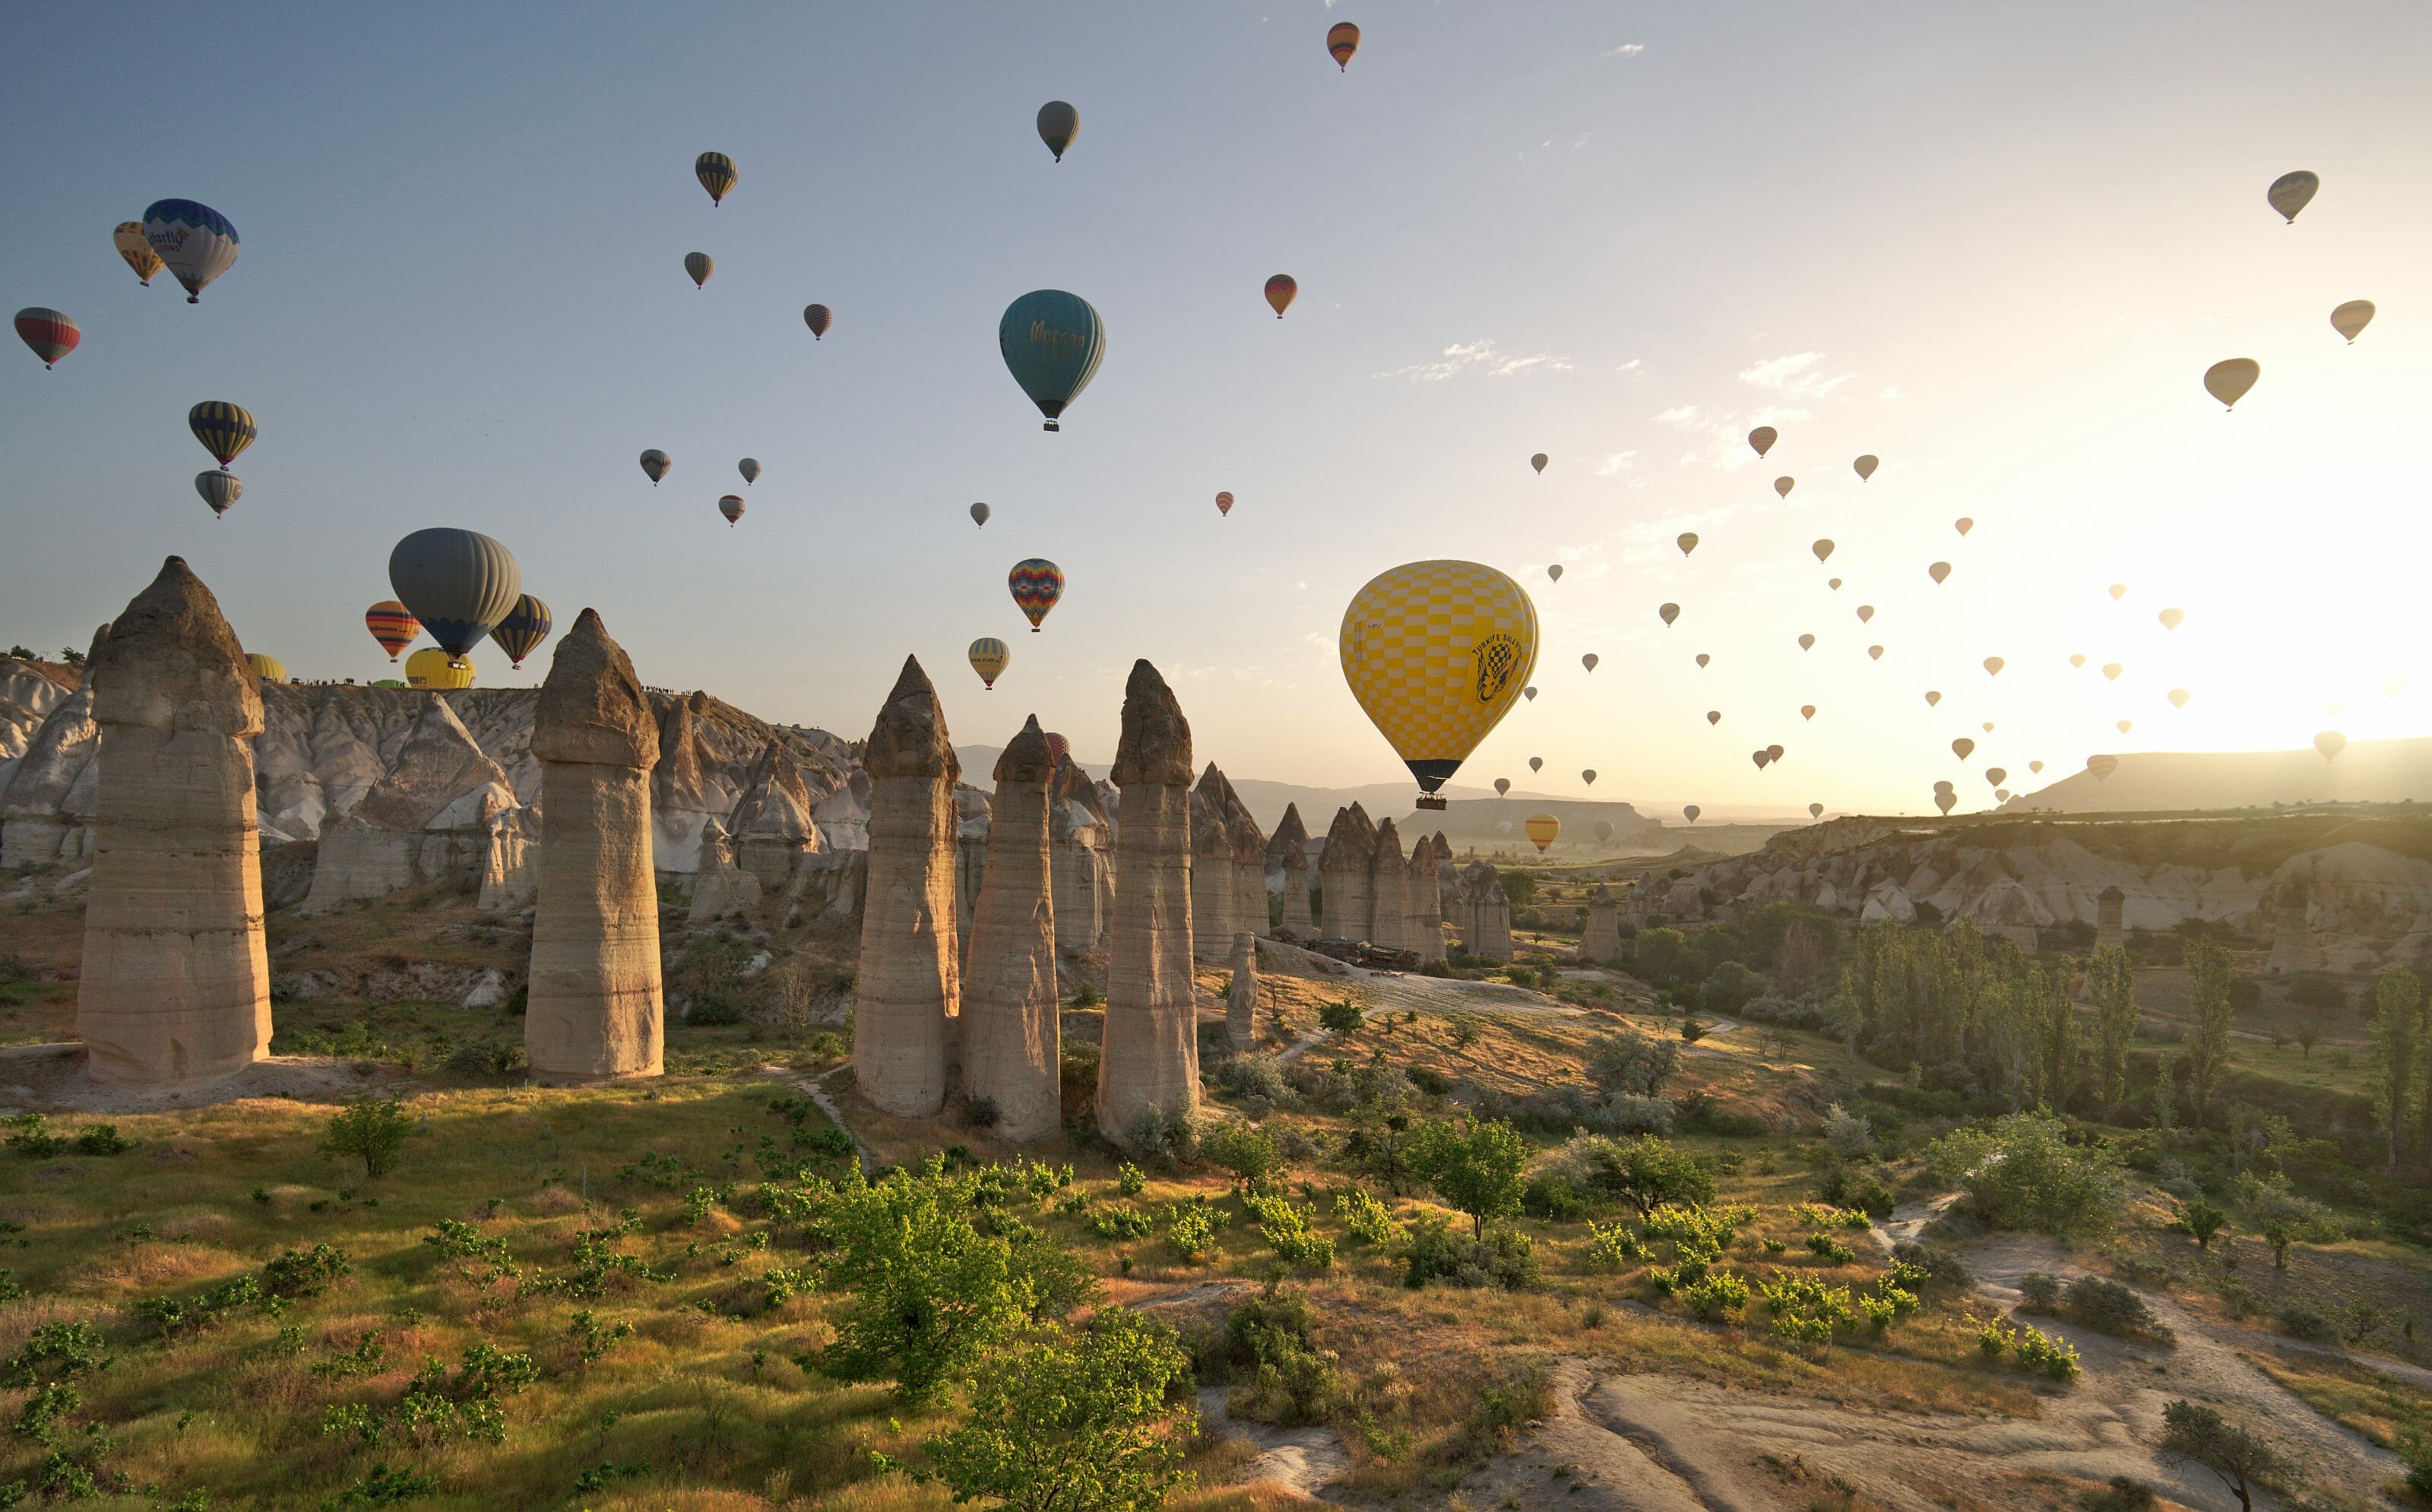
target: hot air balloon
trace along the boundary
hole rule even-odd
[[[1547,566],[1546,570],[1550,581],[1559,582],[1564,570],[1561,563],[1554,563]]]
[[[1610,843],[1615,832],[1613,825],[1608,820],[1598,820],[1593,828],[1599,843]]]
[[[2259,378],[2260,364],[2253,359],[2236,358],[2217,362],[2207,369],[2204,377],[2204,385],[2206,391],[2229,410],[2251,390]]]
[[[2359,299],[2345,302],[2336,307],[2331,313],[2330,320],[2335,328],[2351,345],[2375,315],[2375,307],[2372,301]]]
[[[1549,461],[1547,454],[1540,452],[1532,455],[1529,461],[1533,470],[1541,476]]]
[[[1342,22],[1330,26],[1326,34],[1326,46],[1328,54],[1343,72],[1347,72],[1347,65],[1356,52],[1360,39],[1359,26],[1347,22]]]
[[[1070,757],[1070,744],[1068,738],[1057,732],[1046,731],[1044,737],[1050,752],[1052,762],[1056,764],[1060,764]]]
[[[1499,832],[1508,835],[1513,829],[1512,823],[1508,820],[1498,822],[1497,829]]]
[[[1770,426],[1762,426],[1748,432],[1748,442],[1762,460],[1778,438],[1778,431]]]
[[[1934,784],[1934,790],[1938,793],[1943,792],[1955,791],[1955,785],[1952,781],[1946,779],[1936,781]]]
[[[1285,311],[1296,296],[1297,289],[1296,281],[1289,275],[1277,274],[1271,277],[1264,285],[1264,297],[1275,312],[1278,320],[1282,319]]]
[[[1867,651],[1870,660],[1880,661],[1885,647],[1880,645],[1873,645],[1868,647]]]
[[[2348,740],[2340,731],[2325,730],[2313,736],[2313,746],[2327,761],[2335,759],[2344,748]]]
[[[2005,664],[2004,659],[1997,656],[1985,658],[1982,664],[1989,676],[1998,676]]]
[[[1722,715],[1721,712],[1717,710],[1709,710],[1706,716],[1711,727],[1718,725]]]
[[[1863,624],[1870,621],[1875,612],[1874,607],[1870,605],[1861,605],[1855,612]]]
[[[240,254],[240,240],[234,226],[216,211],[193,200],[164,199],[148,206],[143,219],[143,231],[153,251],[188,293],[190,304],[198,303],[200,291],[233,265]]]
[[[1972,529],[1974,522],[1971,517],[1963,516],[1954,521],[1954,529],[1959,535],[1964,538]]]
[[[1811,704],[1799,706],[1803,720],[1812,721],[1816,711],[1816,706]]]
[[[2081,668],[2086,664],[2087,658],[2084,653],[2072,653],[2069,659],[2072,668]]]
[[[1683,556],[1687,557],[1693,552],[1699,541],[1698,535],[1694,532],[1684,532],[1677,537],[1676,542]]]
[[[1863,481],[1868,480],[1879,466],[1879,459],[1871,454],[1862,454],[1853,461],[1853,469]]]
[[[1943,696],[1937,691],[1930,690],[1924,695],[1924,698],[1930,707],[1937,706]]]
[[[2124,664],[2117,663],[2105,664],[2101,670],[2107,680],[2116,680],[2124,673]]]
[[[1495,781],[1494,785],[1498,798],[1507,796],[1512,784],[1508,778],[1499,778]]]
[[[510,655],[512,666],[519,670],[521,662],[528,657],[548,638],[553,627],[551,613],[547,603],[529,594],[521,594],[505,618],[492,630],[491,639]]]
[[[242,496],[243,484],[233,474],[224,471],[207,471],[196,474],[194,483],[197,492],[216,516],[222,516]]]
[[[1676,603],[1667,602],[1659,607],[1659,616],[1667,627],[1673,624],[1679,616],[1680,612],[1680,606]]]
[[[1811,550],[1820,563],[1829,561],[1835,548],[1834,543],[1829,539],[1818,539],[1812,544]]]
[[[2100,781],[2107,779],[2119,766],[2119,759],[2114,755],[2102,754],[2088,757],[2086,764],[2086,770]]]
[[[409,687],[431,690],[466,689],[474,683],[477,668],[469,657],[451,660],[447,652],[437,647],[426,647],[414,653],[406,662],[406,682]]]
[[[1227,515],[1235,501],[1234,496],[1228,490],[1216,494],[1214,502],[1220,512],[1220,516]]]
[[[1010,652],[1005,643],[993,637],[980,637],[971,643],[967,657],[974,671],[983,678],[985,690],[992,690],[994,680],[1005,672],[1010,661]]]
[[[1813,802],[1807,807],[1812,819],[1819,819],[1824,810],[1824,806],[1819,802]]]
[[[1583,769],[1581,774],[1583,784],[1592,785],[1596,776],[1595,769]]]
[[[1773,487],[1778,496],[1785,498],[1795,486],[1795,479],[1787,475],[1774,479]]]
[[[697,289],[703,287],[715,270],[715,261],[709,255],[697,251],[685,253],[683,262],[684,270],[696,284]]]
[[[763,470],[761,465],[756,459],[746,457],[737,462],[738,473],[742,476],[748,486],[754,482]]]
[[[18,335],[49,370],[58,359],[75,350],[81,341],[80,328],[74,319],[61,311],[44,307],[28,307],[16,312],[13,325]]]
[[[672,459],[667,452],[653,448],[642,452],[639,459],[640,466],[655,486],[672,467]]]
[[[402,603],[395,600],[383,600],[369,606],[363,616],[366,629],[387,653],[392,663],[396,662],[399,653],[420,634],[420,623]]]
[[[1538,690],[1534,685],[1528,685],[1523,688],[1524,697],[1530,701],[1534,701],[1537,696]]]
[[[984,528],[992,512],[989,506],[984,502],[975,502],[971,507],[969,512],[976,527]]]
[[[2121,601],[2129,591],[2127,585],[2123,583],[2113,583],[2107,590],[2108,595],[2115,602]]]
[[[1996,788],[1994,795],[1997,803],[2005,803],[2012,796],[2010,790],[2005,787]]]
[[[282,662],[272,656],[260,653],[250,653],[245,657],[248,666],[258,680],[276,683],[286,681],[287,672]]]
[[[1000,351],[1012,376],[1045,418],[1044,430],[1058,431],[1060,415],[1089,383],[1104,355],[1104,329],[1096,311],[1079,296],[1059,291],[1039,289],[1011,302],[1000,321]]]
[[[1065,587],[1064,574],[1052,561],[1034,558],[1017,563],[1008,574],[1008,587],[1014,601],[1030,622],[1034,633],[1039,632],[1040,624],[1060,598]]]
[[[461,661],[514,610],[521,594],[519,565],[503,544],[477,532],[454,528],[431,528],[413,532],[398,542],[389,559],[389,578],[397,596],[451,661]]]
[[[1699,816],[1701,810],[1697,804],[1689,804],[1683,806],[1682,813],[1690,823],[1694,824]]]
[[[733,528],[747,511],[746,501],[739,496],[729,494],[721,496],[718,502],[718,510]]]
[[[190,429],[195,437],[219,462],[222,471],[226,471],[229,462],[252,444],[258,433],[254,418],[242,407],[223,401],[206,401],[193,406],[189,413]]]
[[[1754,765],[1761,771],[1767,766],[1773,759],[1768,750],[1759,749],[1751,753],[1751,759]]]
[[[712,151],[699,154],[695,165],[696,176],[703,188],[712,196],[714,208],[721,204],[723,197],[733,190],[737,181],[737,172],[733,160],[724,154]]]
[[[1702,669],[1710,664],[1711,658],[1710,653],[1699,652],[1695,659],[1697,666]]]
[[[2116,729],[2122,734],[2128,733],[2133,728],[2133,720],[2123,719],[2117,722]]]
[[[1049,147],[1056,160],[1059,162],[1064,152],[1077,136],[1079,126],[1077,111],[1070,103],[1059,100],[1052,100],[1040,108],[1036,118],[1037,130],[1043,143]]]
[[[1951,748],[1956,756],[1964,762],[1969,758],[1975,748],[1975,743],[1971,738],[1963,736],[1955,739],[1951,742]]]
[[[1528,761],[1528,764],[1533,774],[1542,770],[1543,763],[1543,757],[1532,756]]]
[[[2007,773],[2005,768],[1995,766],[1986,768],[1984,775],[1989,786],[2000,787],[2006,780]]]
[[[814,335],[816,341],[823,339],[824,332],[833,325],[833,313],[829,307],[822,304],[814,303],[804,307],[803,317],[806,325]]]
[[[1836,591],[1842,585],[1843,580],[1838,577],[1828,579],[1828,588]]]
[[[161,259],[152,248],[144,234],[142,222],[130,221],[118,224],[113,232],[113,245],[144,287],[148,287],[151,277],[164,267]]]
[[[2173,707],[2183,709],[2192,698],[2191,689],[2176,688],[2169,691],[2167,697]]]
[[[1544,853],[1554,841],[1560,831],[1560,821],[1550,815],[1539,814],[1529,816],[1525,823],[1525,833],[1540,853]]]
[[[1939,811],[1946,815],[1955,807],[1957,799],[1954,792],[1948,790],[1936,792],[1934,802]]]
[[[1803,633],[1798,637],[1798,643],[1803,651],[1811,650],[1816,638],[1811,633]]]
[[[1768,747],[1765,752],[1771,761],[1778,762],[1782,760],[1784,754],[1784,748],[1777,744]]]
[[[2039,774],[2044,767],[2044,763],[2040,760],[2031,760],[2029,764],[2029,771],[2034,774]]]
[[[2272,210],[2282,214],[2286,222],[2292,224],[2297,215],[2310,201],[2320,188],[2319,176],[2312,172],[2300,170],[2282,175],[2272,182],[2267,192],[2267,201]]]
[[[1931,564],[1928,569],[1929,575],[1937,585],[1945,581],[1951,572],[1951,565],[1946,562],[1937,562]]]
[[[2168,630],[2175,630],[2186,617],[2184,610],[2176,608],[2165,608],[2157,616],[2164,629]]]
[[[1993,731],[1995,728],[1995,723],[1991,721],[1987,721],[1983,724],[1982,728],[1985,733],[1989,733]]]
[[[1600,659],[1596,653],[1586,653],[1581,657],[1582,664],[1586,671],[1592,673],[1597,664]]]

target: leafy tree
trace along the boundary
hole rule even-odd
[[[1538,881],[1533,875],[1525,871],[1511,870],[1500,872],[1498,879],[1507,899],[1515,910],[1530,906],[1536,895]]]
[[[1677,1073],[1680,1053],[1679,1042],[1632,1031],[1626,1031],[1596,1043],[1586,1068],[1591,1079],[1606,1091],[1650,1097],[1660,1095],[1663,1084]]]
[[[2300,1046],[2303,1059],[2309,1063],[2311,1051],[2322,1040],[2322,1033],[2319,1024],[2309,1019],[2300,1024],[2294,1037]]]
[[[2115,1158],[2105,1148],[2070,1145],[2064,1120],[2041,1110],[2012,1114],[1962,1128],[1934,1142],[1925,1152],[1929,1168],[1937,1179],[1957,1184],[1974,1213],[2000,1227],[2064,1235],[2108,1228],[2122,1198],[2123,1185]]]
[[[1523,1174],[1530,1151],[1523,1136],[1508,1123],[1491,1119],[1469,1122],[1435,1121],[1419,1127],[1410,1154],[1411,1167],[1445,1201],[1472,1218],[1474,1236],[1483,1236],[1486,1220],[1518,1214],[1526,1185]]]
[[[66,664],[72,667],[82,667],[86,663],[86,654],[84,650],[71,646],[62,648],[59,659]]]
[[[2252,1512],[2251,1484],[2282,1470],[2281,1458],[2267,1443],[2244,1427],[2229,1422],[2216,1410],[2182,1400],[2170,1403],[2164,1408],[2164,1448],[2170,1453],[2211,1470],[2237,1497],[2243,1510]]]
[[[1042,1235],[1017,1224],[1011,1238],[983,1232],[975,1225],[970,1178],[946,1177],[934,1161],[920,1172],[898,1171],[874,1186],[852,1179],[822,1205],[815,1220],[816,1233],[834,1247],[823,1265],[828,1287],[853,1294],[832,1319],[837,1337],[818,1360],[822,1372],[842,1381],[894,1380],[898,1398],[909,1405],[934,1403],[951,1385],[969,1376],[993,1348],[1030,1323],[1059,1319],[1094,1293],[1094,1284],[1074,1259]]]
[[[2220,1077],[2228,1060],[2233,1015],[2229,987],[2237,973],[2228,951],[2211,938],[2190,939],[2184,948],[2183,960],[2187,974],[2193,1024],[2187,1035],[2187,1059],[2192,1107],[2191,1125],[2200,1128],[2207,1118]]]
[[[330,1119],[321,1150],[332,1154],[362,1159],[367,1179],[375,1179],[396,1168],[406,1140],[414,1132],[414,1123],[397,1100],[368,1096],[350,1101]]]
[[[1365,1024],[1365,1013],[1357,1001],[1346,999],[1320,1005],[1319,1018],[1321,1026],[1331,1033],[1347,1033],[1359,1032]]]
[[[2398,1174],[2403,1135],[2409,1114],[2408,1100],[2419,1055],[2419,1019],[2424,995],[2423,983],[2413,971],[2395,966],[2379,976],[2374,988],[2375,1016],[2373,1030],[2375,1051],[2381,1067],[2376,1091],[2387,1132],[2389,1175]]]
[[[1681,932],[1668,928],[1654,928],[1641,932],[1633,943],[1631,959],[1634,974],[1658,986],[1673,986],[1699,964]]]
[[[1256,1188],[1284,1165],[1283,1155],[1267,1133],[1254,1126],[1224,1124],[1212,1129],[1202,1140],[1202,1151],[1215,1164],[1230,1171],[1241,1187]]]
[[[2181,1217],[2188,1231],[2196,1239],[2200,1248],[2208,1250],[2211,1241],[2227,1223],[2227,1213],[2208,1201],[2199,1198],[2189,1202],[2182,1211]]]
[[[1700,987],[1700,1000],[1707,1011],[1722,1015],[1735,1014],[1750,1001],[1770,990],[1772,984],[1765,977],[1736,961],[1725,961],[1716,966]]]
[[[974,1389],[970,1414],[954,1428],[926,1441],[930,1466],[920,1477],[945,1485],[958,1503],[989,1499],[1016,1512],[1144,1512],[1162,1504],[1168,1493],[1191,1489],[1191,1477],[1179,1472],[1193,1415],[1170,1400],[1191,1377],[1191,1360],[1165,1327],[1123,1309],[1103,1309],[1087,1330],[1044,1329],[987,1372]]]
[[[1643,1218],[1665,1203],[1693,1208],[1712,1201],[1715,1192],[1714,1177],[1702,1160],[1653,1134],[1644,1134],[1629,1142],[1596,1136],[1580,1146],[1581,1176],[1588,1186],[1598,1194],[1630,1203]]]
[[[12,644],[8,650],[8,654],[11,657],[24,660],[34,660],[38,659],[35,652],[21,644]]]

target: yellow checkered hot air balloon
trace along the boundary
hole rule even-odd
[[[1532,671],[1538,646],[1538,621],[1531,602],[1516,581],[1493,568],[1469,562],[1436,560],[1405,563],[1377,576],[1354,596],[1341,625],[1339,650],[1346,681],[1361,707],[1419,781],[1422,808],[1443,809],[1446,800],[1433,796],[1517,700]]]

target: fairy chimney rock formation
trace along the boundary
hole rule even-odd
[[[1237,893],[1231,875],[1233,849],[1227,783],[1216,764],[1208,763],[1190,798],[1191,884],[1194,947],[1200,959],[1213,961],[1224,959],[1236,929]]]
[[[933,1117],[944,1105],[960,992],[956,940],[955,872],[957,813],[954,788],[961,773],[934,688],[915,658],[908,657],[865,747],[863,761],[871,787],[867,872],[853,1059],[856,1086],[873,1105],[901,1117]]]
[[[1231,852],[1229,873],[1234,886],[1233,919],[1237,929],[1257,935],[1270,931],[1266,873],[1266,840],[1247,807],[1227,781],[1224,792],[1229,808]]]
[[[1423,962],[1444,959],[1443,937],[1443,912],[1437,859],[1432,839],[1422,834],[1414,843],[1407,865],[1408,874],[1406,913],[1408,935],[1404,946],[1418,952]]]
[[[1441,830],[1432,836],[1432,848],[1438,872],[1438,893],[1443,911],[1440,926],[1445,924],[1458,925],[1457,910],[1460,886],[1460,872],[1452,859],[1452,850],[1446,836]]]
[[[116,618],[89,665],[93,717],[106,736],[95,798],[95,829],[76,1016],[92,1078],[128,1085],[194,1083],[228,1075],[266,1055],[272,1027],[262,909],[252,739],[264,727],[262,698],[241,646],[208,590],[178,557],[169,557],[155,580]]]
[[[1118,752],[1110,777],[1120,789],[1114,910],[1096,1110],[1101,1133],[1123,1144],[1144,1118],[1169,1122],[1195,1117],[1199,1102],[1191,882],[1190,792],[1191,754],[1190,727],[1166,682],[1146,660],[1136,662],[1127,684]]]
[[[1231,973],[1226,1000],[1226,1030],[1228,1045],[1237,1052],[1245,1053],[1254,1049],[1257,985],[1257,936],[1247,931],[1234,935],[1231,961]]]
[[[1323,934],[1327,939],[1357,941],[1368,939],[1372,922],[1370,877],[1376,831],[1357,802],[1337,811],[1319,860],[1320,883],[1323,893]]]
[[[485,857],[495,818],[518,805],[505,770],[484,753],[444,696],[425,696],[393,765],[349,812],[323,828],[310,892],[300,910],[307,915],[331,912],[347,901],[379,898],[423,881],[440,881],[468,872]]]
[[[536,704],[531,749],[542,766],[543,828],[526,1021],[527,1050],[533,1076],[546,1083],[570,1084],[659,1075],[663,1068],[664,1019],[657,899],[652,864],[651,771],[659,756],[659,731],[634,668],[588,607],[556,647]]]
[[[1067,949],[1094,949],[1105,941],[1110,923],[1113,899],[1112,826],[1096,784],[1068,755],[1057,762],[1048,786],[1051,847],[1051,880],[1059,943]]]
[[[768,888],[784,887],[805,858],[821,850],[813,802],[797,765],[782,745],[770,743],[752,771],[744,798],[733,815],[731,836],[736,864]]]
[[[536,896],[541,830],[541,811],[536,803],[519,806],[492,816],[481,866],[477,909],[486,913],[517,910],[532,903]]]
[[[735,865],[724,826],[712,815],[703,826],[700,837],[700,865],[686,923],[694,925],[705,924],[736,913],[748,913],[758,908],[764,896],[760,878]]]
[[[1267,867],[1280,876],[1280,928],[1299,939],[1307,940],[1316,936],[1309,898],[1309,881],[1306,846],[1309,836],[1295,804],[1290,804],[1267,846]]]
[[[1389,817],[1377,826],[1373,844],[1369,880],[1370,928],[1368,941],[1378,948],[1393,949],[1417,949],[1409,939],[1409,887],[1408,865],[1393,821]]]
[[[2116,884],[2106,886],[2098,897],[2098,911],[2096,939],[2096,949],[2107,946],[2125,948],[2123,922],[2125,895]]]
[[[1579,951],[1581,960],[1610,964],[1619,959],[1621,943],[1617,903],[1609,887],[1600,882],[1589,897],[1585,927]]]
[[[1049,787],[1057,764],[1035,715],[1004,749],[992,771],[997,784],[987,837],[987,855],[966,956],[960,1017],[962,1083],[967,1098],[994,1107],[994,1134],[1020,1142],[1052,1134],[1060,1123],[1060,1039],[1056,917],[1050,878]]]
[[[1483,860],[1472,862],[1461,873],[1462,935],[1464,948],[1471,956],[1488,960],[1510,961],[1513,953],[1511,927],[1511,907],[1495,867]]]
[[[100,731],[93,717],[94,684],[90,669],[98,663],[110,627],[97,628],[87,657],[87,672],[74,691],[56,702],[13,764],[0,764],[8,774],[0,782],[0,869],[30,869],[87,860],[93,848],[90,817],[97,787],[97,763],[90,759],[99,746]]]

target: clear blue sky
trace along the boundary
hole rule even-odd
[[[22,8],[11,14],[0,277],[8,306],[56,305],[82,322],[85,345],[48,375],[21,348],[0,364],[0,641],[79,645],[175,551],[194,563],[246,641],[309,677],[388,673],[360,622],[399,534],[457,524],[504,539],[562,624],[595,605],[648,679],[857,736],[907,650],[932,670],[958,741],[1001,743],[1033,708],[1092,759],[1111,753],[1123,669],[1145,654],[1175,680],[1205,753],[1241,776],[1348,784],[1398,775],[1333,666],[1341,606],[1376,570],[1417,556],[1474,556],[1519,576],[1545,618],[1540,697],[1488,741],[1460,781],[1601,773],[1593,795],[1711,810],[1922,808],[1932,780],[2040,756],[2068,772],[2090,750],[2296,745],[2328,723],[2358,739],[2432,730],[2421,614],[2432,199],[2424,6],[1624,7],[1362,4],[1219,7],[437,7]],[[1106,318],[1107,358],[1058,436],[1045,436],[994,351],[1003,306],[1041,285],[1081,293]],[[191,308],[165,276],[141,290],[109,247],[110,226],[172,194],[212,204],[241,228],[243,260]],[[261,422],[238,508],[216,523],[189,485],[207,460],[183,420],[201,398],[242,402]],[[1072,586],[1036,637],[1005,596],[1005,569],[1029,554],[1056,559]],[[2261,359],[2257,392],[2227,417],[2196,386],[2210,361]],[[2294,166],[2322,174],[2324,193],[2292,229],[2263,207],[2264,185]],[[1039,103],[1074,102],[1082,134],[1059,166],[1032,131]],[[987,696],[961,658],[980,633],[1012,644],[1013,670]],[[738,160],[740,187],[714,210],[690,169],[712,147]],[[2328,308],[2362,295],[2383,313],[2353,349],[2329,333]],[[1326,25],[1348,17],[1366,33],[1347,76],[1324,56]],[[1784,440],[1762,464],[1734,438],[1769,416]],[[1258,292],[1280,270],[1303,292],[1279,324]],[[2069,650],[2131,666],[2116,685],[2067,669]],[[634,462],[650,445],[677,458],[655,491]],[[718,260],[704,293],[680,268],[694,248]],[[799,311],[817,299],[837,325],[814,344]],[[1778,740],[1792,759],[1760,775],[1746,751]],[[1959,769],[1945,747],[1965,731],[1988,748]],[[733,490],[752,512],[729,531],[714,501]]]

